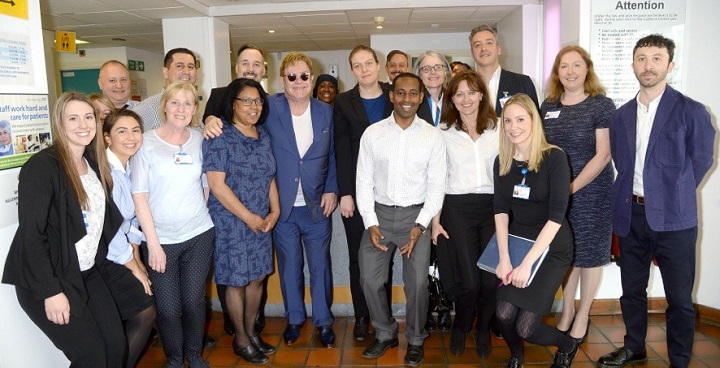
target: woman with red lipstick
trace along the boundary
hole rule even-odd
[[[502,335],[510,350],[511,356],[506,365],[507,368],[521,368],[524,360],[523,339],[535,344],[545,346],[553,345],[558,347],[553,368],[569,368],[578,351],[578,345],[575,340],[563,334],[555,328],[542,323],[542,317],[550,312],[554,296],[562,281],[572,258],[572,234],[565,215],[569,196],[570,173],[566,154],[556,146],[548,144],[543,133],[542,123],[533,100],[526,94],[516,94],[505,103],[501,116],[499,154],[494,165],[494,192],[495,226],[500,258],[495,275],[506,285],[498,288],[496,314]],[[514,268],[510,261],[508,250],[508,234],[534,240],[534,244],[520,265]],[[532,265],[549,246],[549,251],[529,286],[528,282]]]

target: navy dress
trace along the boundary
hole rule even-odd
[[[612,232],[611,203],[611,194],[613,175],[611,164],[609,162],[601,173],[587,185],[570,197],[568,216],[575,242],[573,266],[589,268],[602,266],[610,262],[610,253]],[[615,108],[613,101],[604,95],[588,97],[577,105],[565,106],[558,102],[543,102],[541,109],[545,133],[549,143],[557,145],[567,153],[573,181],[596,153],[596,130],[609,127],[611,115]]]
[[[258,125],[258,139],[247,137],[231,124],[223,121],[223,134],[217,138],[203,142],[203,172],[211,171],[226,172],[225,182],[248,210],[264,218],[270,211],[269,195],[270,185],[276,173],[276,166],[270,143],[270,138],[264,127]],[[271,232],[254,234],[244,222],[224,207],[215,196],[211,193],[207,203],[216,231],[214,260],[216,284],[239,287],[247,285],[251,281],[265,277],[273,271]]]

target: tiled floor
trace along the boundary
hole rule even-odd
[[[321,348],[317,334],[309,322],[305,322],[300,339],[290,347],[280,340],[286,323],[284,318],[268,318],[263,335],[264,340],[277,346],[278,350],[265,365],[279,367],[337,367],[402,366],[407,344],[403,333],[405,323],[401,321],[400,347],[388,350],[380,359],[364,359],[361,353],[373,338],[361,343],[352,339],[353,318],[337,318],[334,327],[337,337],[334,349]],[[449,333],[434,331],[425,341],[425,358],[422,366],[437,367],[449,366],[456,367],[504,367],[504,362],[509,356],[509,351],[503,341],[493,338],[493,351],[487,359],[480,359],[475,352],[472,333],[466,340],[466,351],[460,356],[456,356],[449,351]],[[594,362],[602,355],[623,344],[624,326],[620,316],[592,316],[588,339],[582,346],[573,366],[578,368],[595,367]],[[720,367],[720,326],[697,322],[693,355],[690,367]],[[223,333],[221,313],[214,312],[209,327],[209,334],[217,339],[217,346],[205,350],[204,355],[212,367],[237,367],[250,365],[246,361],[235,356],[232,350],[232,337]],[[637,367],[668,367],[664,314],[650,314],[647,340],[648,362]],[[555,347],[549,348],[527,344],[525,355],[526,361],[525,368],[551,366]],[[149,346],[140,363],[139,368],[162,367],[166,360],[158,339]],[[549,317],[547,323],[553,325],[557,322],[554,317]]]

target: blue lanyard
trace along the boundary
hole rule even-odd
[[[434,120],[432,125],[437,126],[439,124],[440,116],[440,112],[439,103],[437,107],[436,105]],[[428,95],[427,99],[428,101],[429,106],[432,111],[432,109],[433,104],[432,97]]]

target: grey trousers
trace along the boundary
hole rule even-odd
[[[383,243],[388,247],[388,251],[384,252],[375,248],[370,241],[369,233],[366,229],[361,242],[359,253],[360,279],[367,302],[371,320],[375,330],[375,337],[383,341],[396,338],[398,334],[398,323],[392,316],[387,299],[385,284],[388,279],[389,266],[395,250],[408,242],[410,231],[414,226],[422,206],[400,207],[392,207],[376,203],[375,209],[379,222],[379,227],[384,237]],[[428,280],[431,233],[429,229],[420,237],[409,258],[403,255],[403,270],[402,274],[406,299],[406,336],[409,344],[421,346],[428,335],[424,328],[426,322],[429,299]]]

